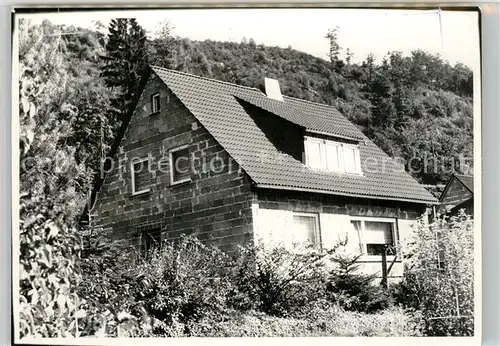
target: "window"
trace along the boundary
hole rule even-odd
[[[294,229],[294,234],[293,234],[295,242],[304,243],[315,247],[319,246],[321,241],[320,236],[319,223],[317,214],[307,213],[294,213],[293,217]]]
[[[170,179],[171,185],[186,182],[191,181],[190,175],[191,173],[191,162],[189,154],[189,147],[187,145],[176,148],[170,150]]]
[[[150,186],[151,174],[149,167],[149,158],[145,158],[140,160],[135,160],[131,162],[131,172],[132,194],[135,195],[151,191],[149,187]]]
[[[359,149],[357,145],[310,137],[305,137],[305,145],[306,165],[312,168],[328,170],[328,171],[355,174],[361,174],[361,167]]]
[[[144,257],[148,256],[155,250],[159,249],[162,241],[161,236],[161,229],[159,228],[143,231],[141,235],[141,252]]]
[[[373,256],[381,256],[383,252],[387,248],[387,255],[395,255],[396,253],[395,247],[396,243],[395,220],[391,219],[364,218],[362,219],[355,219],[351,221],[355,230],[357,231],[359,239],[360,249],[364,255]]]
[[[152,113],[156,113],[160,111],[160,95],[161,94],[157,93],[153,95],[152,96]]]

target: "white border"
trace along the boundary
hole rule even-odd
[[[453,344],[458,346],[476,344],[481,341],[481,288],[482,284],[481,267],[482,261],[481,254],[482,198],[481,155],[482,151],[480,77],[475,69],[474,80],[474,130],[475,196],[476,244],[475,252],[476,264],[475,291],[475,319],[476,325],[475,336],[471,338],[438,338],[430,337],[415,340],[417,346],[421,341],[431,345]],[[498,124],[498,87],[498,42],[499,5],[492,3],[485,4],[477,1],[465,3],[459,0],[448,0],[447,6],[463,6],[474,5],[481,6],[484,15],[481,19],[482,24],[486,47],[482,47],[483,52],[489,52],[481,57],[488,71],[483,71],[486,99],[482,101],[487,108],[488,117],[485,122],[489,127],[484,128],[488,138],[488,144],[498,144],[498,138],[493,134],[499,130],[491,127]],[[12,150],[11,154],[12,210],[12,258],[14,267],[19,257],[17,230],[19,229],[18,206],[18,129],[16,121],[18,113],[18,71],[16,23],[12,40],[12,93],[9,98],[12,102]],[[332,340],[341,346],[359,342],[367,342],[367,338],[354,337],[350,338],[275,338],[271,339],[261,338],[254,340],[247,338],[226,338],[202,339],[208,344],[231,344],[235,343],[250,344],[254,342],[265,343],[270,340],[275,344],[294,344],[301,345],[309,341],[320,344],[331,345]],[[498,162],[496,149],[484,153],[491,161],[485,165],[492,170],[485,172],[489,190],[485,194],[489,199],[485,211],[485,219],[491,222],[494,230],[499,223],[497,210],[498,206]],[[59,338],[49,339],[25,338],[22,343],[65,345],[70,344],[93,345],[122,345],[142,343],[142,339],[115,338],[111,339],[73,339]],[[99,6],[113,8],[138,6],[137,0],[124,0],[120,2],[107,0],[95,0],[91,2],[67,3],[61,4],[60,0],[17,0],[18,4],[58,7],[65,8],[74,8],[79,6],[94,7]],[[485,280],[492,285],[493,292],[486,286],[482,289],[487,293],[497,293],[498,283],[498,251],[491,251],[497,244],[491,242],[498,241],[498,235],[493,232],[488,232],[485,244],[489,251],[487,255],[488,274]],[[426,5],[437,7],[440,1],[430,1],[426,3],[410,2],[395,3],[389,0],[384,0],[375,5],[371,0],[358,0],[358,3],[339,2],[322,4],[326,7],[403,6],[410,8]],[[374,337],[368,339],[371,344],[378,345],[398,344],[405,345],[413,344],[412,338],[382,338]],[[204,0],[204,4],[177,0],[168,4],[174,7],[203,7],[211,4],[221,6],[218,0]],[[1,339],[2,344],[10,343],[9,313],[6,309],[4,310]],[[285,4],[277,0],[271,1],[255,1],[249,5],[257,6],[268,6],[272,3],[276,6],[303,5],[303,0],[290,0]],[[13,304],[13,341],[19,343],[18,312],[18,304]],[[488,316],[499,316],[493,309],[498,308],[498,296],[489,294]],[[13,302],[18,301],[18,273],[15,267],[12,272],[13,286]],[[489,337],[498,337],[497,321],[487,319]],[[175,344],[196,344],[198,339],[168,339]],[[148,344],[163,344],[167,341],[162,338],[147,338]],[[150,2],[141,5],[151,8],[166,6],[159,1]],[[244,7],[249,6],[248,0],[232,0],[233,5]],[[4,13],[2,24],[8,27],[10,8]],[[4,47],[9,45],[10,35],[3,34],[4,42],[8,42]],[[500,339],[490,340],[488,344],[498,346]],[[0,65],[3,75],[9,63]],[[7,249],[10,237],[6,236],[7,242],[3,242]],[[2,290],[2,303],[7,291]],[[3,109],[10,109],[2,103]],[[496,199],[491,199],[494,194]]]

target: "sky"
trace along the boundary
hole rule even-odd
[[[107,25],[112,18],[125,17],[134,17],[152,35],[161,23],[168,21],[173,27],[173,35],[195,40],[211,40],[240,42],[243,38],[252,39],[258,44],[285,47],[290,47],[326,59],[329,48],[329,43],[325,36],[330,28],[338,27],[338,42],[343,49],[342,54],[349,48],[354,54],[354,61],[363,61],[369,53],[373,53],[379,62],[390,51],[399,51],[406,55],[417,48],[439,55],[453,64],[460,62],[472,68],[479,65],[479,30],[477,12],[425,10],[353,9],[191,9],[110,11],[22,14],[36,22],[47,19],[54,23],[87,27],[91,27],[94,20],[98,20]]]

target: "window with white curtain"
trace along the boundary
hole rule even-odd
[[[293,226],[294,224],[293,236],[294,242],[310,245],[316,247],[320,245],[320,234],[319,225],[318,214],[312,213],[294,213],[293,218]]]
[[[361,165],[358,145],[311,137],[305,137],[305,162],[307,166],[316,169],[321,169],[335,172],[355,174],[361,174]]]
[[[395,255],[396,251],[395,249],[397,240],[395,223],[395,219],[373,218],[356,218],[350,221],[355,231],[357,232],[361,251],[364,255],[373,256],[381,256],[383,252],[387,248],[387,255]]]

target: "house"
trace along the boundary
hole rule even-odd
[[[436,204],[437,200],[333,107],[281,95],[278,81],[265,78],[266,94],[259,90],[153,66],[151,74],[92,209],[92,224],[110,232],[113,239],[147,249],[154,243],[178,238],[183,234],[196,234],[200,240],[216,244],[228,251],[245,242],[281,243],[287,245],[305,242],[318,247],[328,248],[347,236],[349,250],[362,253],[365,270],[380,272],[382,253],[385,246],[394,246],[404,237],[430,204]],[[389,277],[401,275],[402,266],[399,258],[392,254],[387,260],[395,262]]]
[[[450,177],[439,199],[440,205],[438,209],[440,214],[457,215],[460,209],[465,209],[466,214],[473,216],[474,212],[474,181],[473,176],[455,174]]]

